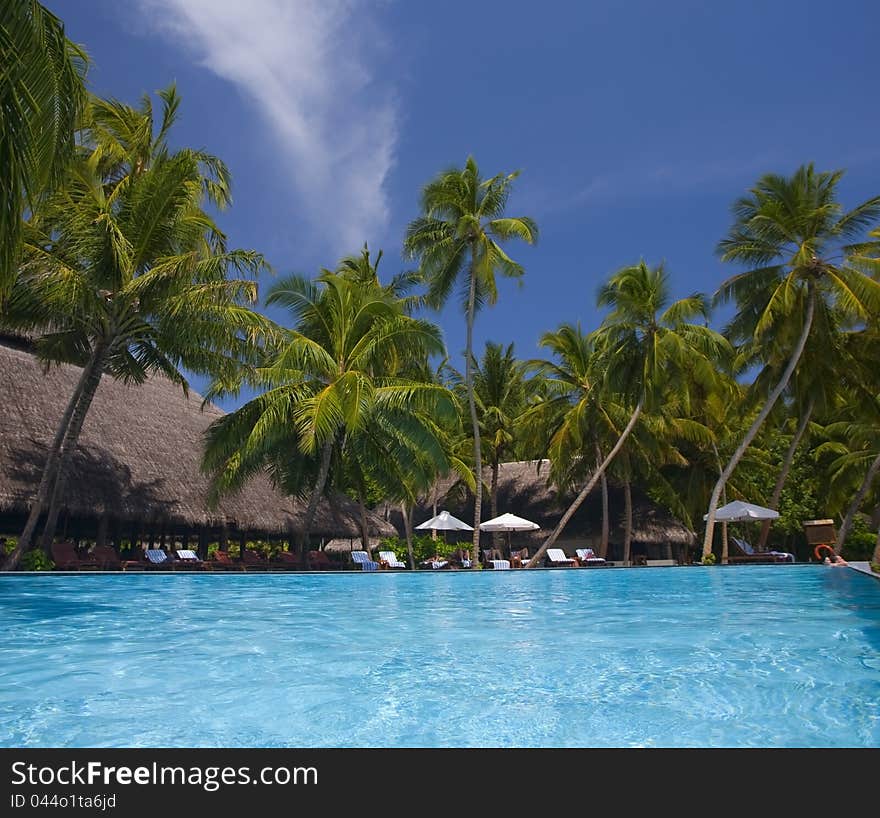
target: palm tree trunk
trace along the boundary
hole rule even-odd
[[[871,563],[872,563],[872,567],[877,566],[876,570],[880,573],[880,529],[878,529],[877,537]]]
[[[496,458],[493,458],[492,466],[490,492],[490,510],[492,519],[498,516],[498,488],[499,464]],[[492,535],[492,546],[498,548],[501,541],[501,534],[495,531]],[[508,553],[508,559],[511,554]]]
[[[482,495],[482,462],[479,423],[475,401],[472,364],[473,358],[473,329],[475,317],[476,284],[477,270],[477,247],[476,242],[472,242],[471,251],[471,261],[466,323],[466,386],[474,443],[474,464],[476,481],[475,490],[475,498],[473,544],[475,559],[479,565],[480,545],[480,530]]]
[[[30,550],[39,519],[50,499],[59,469],[63,442],[80,398],[94,368],[99,365],[99,352],[95,350],[82,371],[76,387],[70,398],[57,428],[42,472],[41,479],[24,528],[15,548],[8,556],[2,567],[3,571],[10,571],[16,568],[23,554]]]
[[[837,541],[835,547],[835,553],[840,554],[844,543],[857,513],[863,502],[875,479],[880,468],[880,454],[878,454],[871,464],[853,500],[848,508],[839,532],[838,531]]]
[[[548,548],[552,547],[564,529],[567,524],[621,449],[634,427],[642,412],[644,396],[639,401],[626,427],[610,452],[566,511],[555,529],[525,566],[527,568],[534,568],[543,557]]]
[[[48,553],[50,552],[64,495],[69,466],[77,447],[82,428],[100,383],[103,373],[102,365],[95,367],[89,375],[64,438],[55,482],[52,492],[47,518],[41,540],[41,547]]]
[[[629,479],[625,477],[624,484],[624,529],[623,552],[623,564],[627,567],[630,563],[633,520],[633,514],[631,484]]]
[[[808,427],[815,403],[815,398],[811,396],[782,462],[780,471],[769,502],[769,507],[774,510],[778,510],[781,494],[787,480],[797,450]],[[771,520],[764,520],[757,545],[757,550],[763,550],[767,542],[771,526]]]
[[[601,534],[599,554],[602,558],[606,558],[608,549],[610,533],[609,508],[609,495],[607,474],[603,471],[600,476],[601,500],[602,507],[601,530]],[[595,447],[597,458],[597,469],[602,459],[600,446],[599,448],[598,442]]]
[[[403,518],[409,565],[411,570],[415,570],[415,565],[413,547],[412,509],[408,507],[406,503],[401,503],[401,510]]]
[[[310,570],[308,559],[308,548],[311,529],[320,499],[324,491],[329,473],[333,443],[332,438],[324,442],[319,470],[307,507],[300,544],[300,561],[305,570]]]
[[[728,523],[725,521],[722,522],[722,543],[721,564],[725,565],[729,563],[729,551],[728,528]]]
[[[365,499],[363,492],[359,490],[358,493],[359,519],[360,524],[362,545],[363,549],[369,553],[370,549],[369,542],[369,529]]]
[[[807,308],[802,331],[791,357],[781,378],[768,397],[767,401],[747,432],[742,442],[733,455],[713,488],[708,511],[702,554],[705,559],[712,551],[716,511],[721,493],[733,472],[759,431],[777,401],[785,389],[801,357],[811,330],[815,308],[816,295],[813,286],[808,284],[809,292],[807,302]]]

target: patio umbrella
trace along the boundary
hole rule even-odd
[[[716,514],[716,520],[722,522],[722,539],[723,545],[722,560],[723,562],[728,552],[728,542],[727,523],[736,522],[777,519],[780,514],[774,510],[743,501],[735,500],[717,509]],[[708,513],[703,519],[708,520]]]
[[[755,520],[767,520],[779,518],[778,511],[742,501],[736,500],[716,509],[716,520],[723,522],[735,522]],[[707,521],[708,515],[704,515],[703,519]]]
[[[484,531],[495,532],[507,532],[508,555],[511,551],[510,540],[510,533],[514,531],[531,531],[540,529],[539,525],[533,522],[509,513],[505,513],[495,518],[486,521],[480,524],[480,529]]]
[[[462,530],[473,531],[472,527],[452,515],[448,511],[444,510],[435,516],[415,527],[416,529],[427,530]]]

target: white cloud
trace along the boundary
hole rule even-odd
[[[370,17],[369,0],[138,0],[151,25],[175,39],[200,64],[237,86],[259,109],[276,136],[304,211],[318,235],[342,252],[350,252],[387,226],[389,209],[384,183],[394,161],[397,133],[397,119],[392,88],[375,81],[370,65],[378,32]]]

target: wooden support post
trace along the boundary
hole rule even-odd
[[[223,552],[228,552],[228,529],[226,523],[224,522],[221,527],[219,537],[219,550]]]
[[[208,531],[204,528],[200,528],[198,534],[198,549],[197,553],[200,560],[204,561],[208,559]]]
[[[246,534],[242,531],[239,536],[240,553],[239,558],[240,562],[244,560],[244,552],[246,548]]]
[[[96,545],[105,546],[107,543],[108,530],[110,521],[108,513],[104,511],[99,520],[96,541]]]

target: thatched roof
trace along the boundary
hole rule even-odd
[[[499,513],[511,512],[538,523],[542,530],[531,535],[518,533],[517,539],[542,540],[554,528],[573,497],[560,496],[555,487],[548,485],[549,460],[505,462],[499,466]],[[633,487],[633,542],[640,543],[691,545],[696,536],[680,521],[652,501],[642,492]],[[473,518],[473,498],[463,491],[457,477],[449,477],[438,482],[430,494],[422,500],[414,521],[420,522],[432,514],[435,495],[439,508],[447,508],[454,514],[467,522]],[[598,485],[575,514],[563,533],[566,538],[592,538],[599,535],[601,527],[601,493]],[[622,540],[622,525],[624,506],[623,489],[611,482],[609,486],[609,504],[612,540]],[[482,517],[485,521],[490,515],[488,494],[484,490]],[[491,473],[488,467],[484,472],[484,486],[490,486]]]
[[[264,475],[256,476],[239,494],[224,499],[216,509],[207,508],[208,481],[200,470],[203,436],[209,424],[224,413],[218,407],[203,404],[202,397],[191,391],[188,397],[169,380],[156,376],[141,386],[129,386],[105,376],[100,385],[82,431],[78,453],[73,462],[64,503],[72,517],[95,518],[107,512],[113,519],[155,525],[220,528],[224,524],[232,530],[281,535],[302,530],[305,506],[279,494]],[[21,341],[0,338],[0,512],[25,513],[35,493],[47,449],[66,404],[75,387],[81,370],[68,364],[46,370]],[[352,501],[341,496],[320,505],[312,531],[319,536],[359,536],[358,509]],[[394,528],[376,515],[369,514],[371,533],[383,536],[394,533]]]

